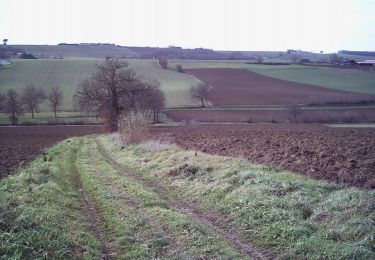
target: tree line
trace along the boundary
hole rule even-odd
[[[35,87],[33,84],[29,84],[22,90],[20,94],[14,89],[9,89],[6,94],[0,94],[0,111],[9,115],[9,119],[12,125],[16,125],[18,123],[19,117],[23,115],[25,111],[26,112],[30,112],[33,118],[35,118],[35,113],[39,112],[39,108],[40,104],[47,100],[49,106],[51,110],[54,114],[55,118],[57,117],[57,112],[63,103],[63,99],[64,97],[59,87],[52,87],[47,94],[42,88]]]
[[[127,61],[109,58],[97,65],[91,77],[84,80],[79,84],[73,98],[75,107],[84,112],[97,115],[104,119],[107,129],[112,132],[118,130],[119,118],[133,112],[150,112],[150,121],[157,124],[160,120],[160,113],[165,107],[165,96],[160,87],[160,83],[155,80],[147,80],[137,75],[133,69],[129,68]],[[7,113],[12,124],[17,124],[19,118],[25,111],[30,112],[33,119],[35,113],[39,111],[40,104],[47,100],[51,111],[53,111],[56,119],[58,110],[63,102],[63,95],[59,87],[52,87],[47,94],[43,89],[30,84],[23,89],[21,95],[11,88],[5,95],[0,95],[0,108],[2,112]],[[202,82],[190,88],[190,97],[200,102],[204,108],[209,96],[210,86],[206,83]]]

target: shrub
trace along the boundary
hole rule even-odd
[[[139,143],[145,140],[147,136],[148,132],[149,125],[150,119],[150,111],[145,112],[141,111],[130,111],[127,115],[120,118],[119,125],[119,130],[120,138],[123,143]]]
[[[176,66],[176,70],[181,73],[185,73],[185,70],[183,68],[181,64],[177,64]]]
[[[167,69],[168,67],[168,61],[165,59],[161,58],[160,60],[159,58],[159,64],[162,68]]]

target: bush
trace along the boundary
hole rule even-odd
[[[122,116],[119,121],[119,132],[121,141],[128,144],[133,143],[139,143],[145,140],[147,136],[148,132],[149,125],[150,119],[150,112],[134,111],[130,111],[126,116]]]
[[[183,68],[181,64],[177,64],[176,66],[176,70],[181,73],[185,73],[185,70]]]
[[[167,69],[168,67],[168,61],[165,59],[161,58],[160,60],[159,58],[159,64],[162,68]]]

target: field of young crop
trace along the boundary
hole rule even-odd
[[[375,255],[373,248],[374,236],[374,191],[351,188],[314,180],[274,168],[254,165],[243,159],[218,156],[182,149],[172,144],[151,141],[137,145],[122,145],[117,135],[69,138],[50,149],[26,168],[0,181],[0,254],[6,258],[60,258],[117,259],[253,259],[283,258],[288,259],[373,259]]]
[[[10,68],[0,69],[0,91],[3,92],[11,88],[19,90],[31,83],[48,91],[53,86],[60,86],[64,95],[64,105],[61,109],[71,110],[73,107],[72,97],[79,83],[84,79],[90,76],[94,70],[95,66],[101,60],[89,59],[76,59],[48,60],[14,60],[14,64]],[[191,100],[188,94],[189,87],[199,81],[195,77],[183,73],[179,73],[174,70],[164,70],[157,65],[157,61],[147,60],[128,60],[130,66],[134,68],[138,74],[145,78],[158,80],[161,84],[161,88],[165,91],[167,103],[167,107],[188,107],[195,106],[198,104]]]
[[[61,54],[63,57],[76,58],[95,58],[102,59],[106,57],[114,57],[131,58],[135,58],[139,56],[139,54],[134,52],[128,48],[124,47],[114,46],[86,46],[58,45],[13,45],[12,47],[16,48],[20,48],[24,50],[28,53],[31,53],[38,56],[42,55],[52,57],[59,57]]]

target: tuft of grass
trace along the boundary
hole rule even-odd
[[[129,170],[139,174],[146,180],[151,180],[175,198],[185,201],[199,202],[201,206],[207,210],[214,209],[230,219],[230,223],[238,228],[244,237],[248,238],[261,248],[266,248],[270,255],[277,255],[283,258],[340,259],[371,259],[375,257],[374,241],[375,227],[375,190],[362,190],[311,179],[278,169],[254,165],[244,160],[210,155],[188,151],[174,147],[156,152],[145,150],[141,145],[131,145],[121,149],[107,137],[100,137],[101,141],[112,157]]]
[[[78,145],[74,138],[71,142],[63,141],[47,151],[48,155],[61,159],[45,162],[41,156],[33,162],[26,168],[0,181],[0,254],[2,259],[61,258],[80,258],[84,257],[93,258],[100,257],[100,251],[97,240],[90,234],[87,220],[80,210],[81,205],[79,199],[78,191],[74,189],[70,157]]]

